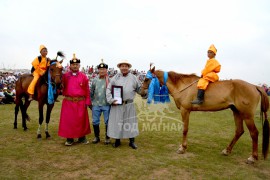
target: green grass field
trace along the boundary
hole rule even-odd
[[[0,105],[0,179],[270,179],[270,157],[266,160],[262,160],[261,151],[261,139],[262,129],[258,111],[255,117],[256,125],[260,133],[259,140],[259,150],[260,156],[258,161],[253,165],[249,165],[245,163],[246,159],[250,156],[252,148],[249,133],[245,126],[245,132],[235,146],[231,155],[227,156],[221,155],[221,151],[228,145],[234,135],[235,127],[231,110],[226,110],[218,112],[195,112],[191,114],[188,138],[189,141],[187,153],[182,155],[176,153],[182,137],[180,112],[176,108],[173,102],[168,105],[155,105],[147,106],[141,98],[137,97],[135,103],[136,103],[139,122],[140,135],[136,138],[137,150],[131,149],[128,145],[128,140],[122,140],[122,145],[116,149],[109,145],[99,144],[95,145],[91,143],[87,145],[77,144],[73,146],[69,147],[64,146],[65,139],[61,138],[57,135],[61,104],[61,102],[56,103],[52,113],[51,121],[49,125],[49,131],[52,137],[49,141],[45,139],[44,129],[45,127],[43,123],[42,140],[37,140],[36,133],[38,126],[38,111],[36,102],[32,102],[27,113],[31,116],[31,121],[27,123],[29,131],[23,131],[21,124],[21,115],[18,116],[18,129],[13,129],[14,113],[14,105]],[[101,138],[104,139],[104,124],[102,120],[101,127]],[[94,137],[93,133],[86,137],[91,141]],[[89,109],[89,114],[91,117],[91,112]]]

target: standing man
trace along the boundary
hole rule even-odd
[[[221,66],[220,64],[215,58],[217,51],[217,50],[214,45],[211,45],[208,50],[207,53],[209,59],[207,61],[205,67],[202,71],[201,73],[201,77],[198,82],[197,87],[198,88],[197,99],[191,102],[193,104],[202,104],[204,100],[204,94],[209,82],[215,82],[219,80],[219,76],[216,74],[220,72]]]
[[[136,93],[139,93],[141,85],[136,77],[132,74],[129,71],[132,66],[128,61],[122,61],[116,66],[120,69],[120,73],[116,74],[111,80],[107,88],[106,93],[106,97],[108,102],[112,105],[110,111],[108,129],[108,136],[117,140],[112,144],[115,148],[121,145],[120,138],[129,138],[130,142],[129,141],[129,146],[134,149],[137,149],[137,145],[135,143],[135,137],[139,135],[138,125],[135,107],[134,102],[133,103]],[[122,99],[122,103],[115,99],[112,94],[113,92],[113,86],[122,87],[123,95]]]
[[[34,90],[35,90],[35,86],[37,82],[40,77],[40,76],[44,75],[46,71],[48,66],[50,66],[50,59],[46,57],[48,53],[47,49],[44,45],[40,45],[40,48],[39,48],[41,56],[36,57],[33,61],[32,64],[32,68],[31,72],[34,77],[29,86],[27,91],[29,95],[29,96],[28,100],[31,101],[33,100]]]
[[[96,143],[100,142],[100,136],[99,138],[100,130],[99,126],[100,122],[100,117],[103,112],[105,127],[106,127],[105,132],[106,130],[105,135],[106,137],[104,142],[105,144],[109,144],[110,143],[110,139],[107,135],[108,124],[110,108],[110,104],[107,102],[106,97],[106,89],[108,85],[109,81],[107,69],[108,69],[108,65],[104,63],[103,64],[103,59],[102,62],[97,66],[98,70],[98,75],[92,82],[91,88],[91,92],[92,110],[92,115],[93,125],[95,137],[92,143],[96,144]]]
[[[87,144],[90,142],[86,139],[86,135],[91,133],[88,112],[87,107],[91,105],[89,85],[88,83],[89,81],[86,75],[79,71],[80,65],[80,59],[75,58],[77,57],[73,53],[73,58],[70,62],[70,72],[65,73],[62,80],[63,86],[63,96],[66,96],[63,100],[62,105],[60,120],[58,135],[68,139],[65,143],[66,146],[71,146],[74,142],[74,138],[79,138],[78,142],[83,144]]]

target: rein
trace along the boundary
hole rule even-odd
[[[191,86],[195,83],[199,81],[199,79],[195,81],[188,85],[182,89],[173,93],[172,94],[172,95],[177,93],[181,93],[182,92]]]

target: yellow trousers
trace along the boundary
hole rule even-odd
[[[200,78],[197,85],[198,89],[201,89],[206,90],[207,86],[208,86],[209,82],[215,82],[219,80],[219,79],[218,75],[214,72],[211,72],[206,75],[202,77],[204,78]]]
[[[201,89],[205,90],[207,87],[209,83],[209,81],[205,79],[201,78],[200,79],[197,85],[198,90],[199,89]]]
[[[40,77],[40,75],[36,72],[34,70],[33,75],[34,77],[29,86],[27,91],[28,93],[33,95],[34,94],[35,86],[37,82]]]

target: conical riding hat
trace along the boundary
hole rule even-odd
[[[47,49],[44,45],[40,45],[39,49],[41,53],[41,50],[45,48]]]
[[[208,51],[209,50],[215,53],[216,55],[217,51],[217,50],[213,44],[209,47]]]

